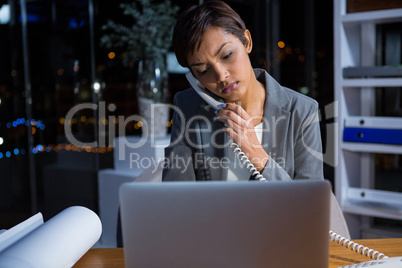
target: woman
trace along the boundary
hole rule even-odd
[[[238,14],[222,1],[208,1],[201,5],[190,7],[182,13],[176,24],[173,35],[173,46],[179,63],[183,66],[189,68],[194,77],[200,82],[215,99],[222,101],[219,109],[214,109],[200,97],[196,91],[191,88],[176,94],[174,100],[175,108],[171,137],[171,143],[165,150],[166,160],[163,175],[163,181],[182,180],[246,180],[260,178],[256,172],[252,173],[233,151],[232,142],[236,143],[258,172],[267,180],[318,179],[323,179],[323,164],[321,158],[321,141],[320,130],[317,118],[318,112],[318,103],[312,99],[280,85],[263,69],[253,69],[248,55],[252,50],[252,41],[251,34]]]

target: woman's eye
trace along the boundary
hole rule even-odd
[[[201,76],[205,74],[206,72],[207,74],[208,69],[206,69],[202,71],[197,71],[198,75]]]
[[[232,56],[233,52],[232,51],[228,51],[230,52],[228,53],[224,56],[221,58],[224,60],[228,59]]]

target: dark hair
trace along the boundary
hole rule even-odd
[[[222,1],[207,1],[200,5],[192,6],[182,12],[175,25],[173,35],[173,47],[179,64],[184,67],[188,67],[187,56],[189,53],[193,53],[196,49],[198,50],[203,39],[205,31],[210,27],[221,28],[226,32],[237,36],[244,45],[246,45],[247,41],[244,34],[246,28],[245,24],[239,15],[227,4]]]

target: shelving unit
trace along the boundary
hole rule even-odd
[[[353,239],[362,238],[362,229],[369,228],[374,217],[397,220],[402,220],[402,192],[375,189],[375,181],[383,178],[375,178],[375,153],[402,155],[402,145],[385,144],[381,143],[351,142],[344,141],[343,136],[346,121],[363,122],[367,120],[376,119],[375,107],[376,103],[376,88],[398,88],[402,91],[402,77],[375,77],[343,78],[343,68],[353,67],[376,66],[376,28],[379,24],[390,23],[402,23],[402,8],[362,12],[346,13],[347,0],[334,0],[334,85],[339,127],[335,135],[338,158],[338,163],[335,169],[335,194],[344,213],[351,235]],[[389,128],[402,129],[402,117],[387,118],[383,117],[385,126],[389,122]],[[402,190],[402,172],[400,182]]]

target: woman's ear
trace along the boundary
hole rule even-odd
[[[244,34],[246,41],[245,47],[247,52],[247,53],[251,53],[253,44],[252,45],[252,40],[250,31],[247,28],[244,33]]]

